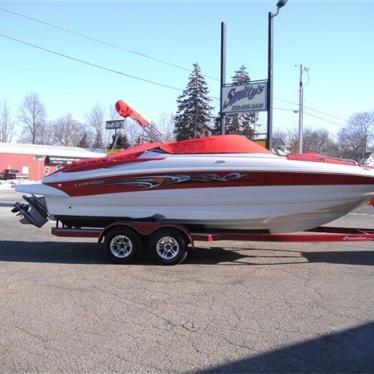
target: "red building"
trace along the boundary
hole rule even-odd
[[[20,174],[25,175],[30,180],[40,180],[46,175],[54,171],[64,165],[78,159],[99,157],[106,155],[103,153],[94,152],[82,148],[58,146],[11,143],[0,143],[0,173],[6,169],[14,169],[18,170]]]

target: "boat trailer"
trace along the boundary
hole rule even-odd
[[[113,262],[123,264],[133,262],[145,251],[159,263],[166,265],[171,265],[182,263],[187,256],[190,245],[193,249],[195,241],[211,242],[224,240],[235,241],[290,242],[343,242],[374,241],[374,229],[351,228],[322,226],[311,230],[297,233],[274,234],[254,231],[230,230],[189,230],[186,226],[178,224],[155,222],[119,221],[104,228],[76,228],[61,226],[57,220],[56,226],[52,228],[52,235],[63,237],[98,238],[99,244],[103,242]]]

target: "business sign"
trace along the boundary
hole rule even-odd
[[[239,85],[226,85],[222,87],[222,108],[221,112],[224,114],[246,112],[266,111],[267,109],[266,103],[267,99],[267,81],[255,81]]]
[[[70,164],[75,161],[79,159],[80,158],[65,157],[61,156],[63,157],[46,156],[45,160],[45,164],[46,166],[50,166],[65,165]]]
[[[125,122],[124,120],[109,120],[111,121],[106,121],[106,129],[121,129],[123,126]]]

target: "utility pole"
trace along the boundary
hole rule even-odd
[[[299,154],[303,153],[303,66],[304,65],[300,64],[300,69],[299,90],[299,111],[298,109],[299,115],[299,128],[298,139],[299,137],[298,152]]]
[[[273,19],[274,15],[270,12],[268,14],[268,76],[267,99],[267,129],[266,148],[270,150],[272,149],[272,134],[273,112],[273,41],[272,43],[273,37]]]
[[[308,73],[309,68],[303,66],[301,63],[299,66],[300,71],[299,86],[299,107],[298,111],[299,115],[299,129],[298,138],[299,142],[298,151],[299,154],[303,153],[303,112],[304,106],[303,91],[304,87],[303,80],[303,73],[304,71]]]
[[[224,135],[226,131],[225,126],[223,110],[223,87],[226,83],[226,24],[223,22],[221,22],[221,60],[220,81],[220,118],[221,130],[221,134]]]

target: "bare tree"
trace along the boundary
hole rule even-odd
[[[10,110],[10,109],[6,100],[4,99],[0,104],[0,141],[3,142],[11,142],[12,139],[14,134],[14,122],[11,117]]]
[[[47,114],[44,106],[40,100],[38,94],[34,93],[29,93],[31,94],[26,95],[19,109],[19,119],[23,124],[23,131],[21,137],[21,141],[34,144],[41,144],[44,142],[46,126],[46,122]]]
[[[119,120],[123,118],[118,114],[118,113],[115,107],[116,106],[110,105],[108,106],[109,120]]]
[[[162,112],[159,117],[159,121],[156,126],[158,129],[163,135],[166,141],[174,141],[175,139],[174,132],[175,124],[174,117],[172,113],[170,113]]]
[[[91,110],[87,116],[87,121],[88,127],[92,130],[94,138],[93,147],[96,148],[105,148],[104,142],[105,132],[105,110],[100,104],[96,103]]]
[[[56,144],[55,141],[54,133],[53,122],[46,122],[44,126],[43,127],[43,133],[41,139],[40,144],[52,145]]]
[[[358,161],[365,158],[365,154],[369,146],[372,144],[374,136],[374,112],[362,112],[354,115],[349,119],[348,124],[339,131],[338,136],[338,143],[342,157],[351,158]]]
[[[78,146],[83,135],[84,129],[82,125],[77,121],[73,119],[72,115],[69,113],[59,117],[59,118],[51,123],[52,132],[53,136],[53,144],[68,146]]]
[[[335,157],[339,156],[339,150],[337,145],[329,133],[327,129],[311,129],[305,128],[303,135],[303,152],[306,153],[314,152],[329,156]],[[289,148],[292,154],[298,151],[299,138],[298,137],[298,129],[293,130],[286,132],[288,133],[279,131],[276,133],[276,137],[280,138]]]
[[[303,136],[303,150],[305,153],[314,152],[329,156],[339,156],[339,150],[337,145],[331,137],[328,130],[324,129],[314,129],[316,130],[309,129],[305,129]]]

